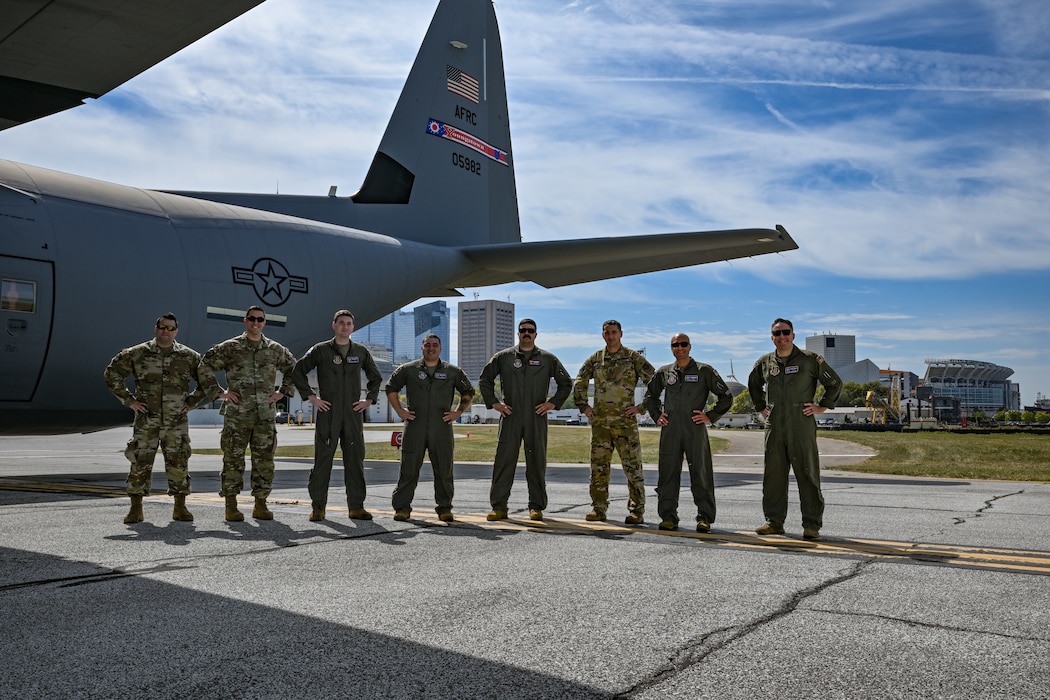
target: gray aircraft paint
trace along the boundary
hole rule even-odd
[[[784,229],[752,229],[521,243],[502,56],[495,16],[490,0],[441,0],[361,190],[350,198],[149,191],[0,160],[0,274],[7,290],[36,287],[35,306],[31,311],[9,302],[0,309],[0,433],[61,432],[97,429],[127,423],[131,416],[107,391],[100,373],[117,350],[149,338],[154,318],[171,310],[181,321],[178,340],[204,353],[212,344],[241,332],[244,309],[257,303],[268,311],[267,334],[298,354],[327,334],[334,309],[351,308],[360,327],[423,296],[456,295],[456,288],[527,280],[552,287],[798,248]]]

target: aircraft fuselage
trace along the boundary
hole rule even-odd
[[[96,181],[0,160],[0,231],[3,237],[0,259],[5,302],[0,310],[0,433],[85,431],[127,423],[130,415],[107,391],[100,375],[108,360],[122,348],[151,338],[153,319],[171,310],[180,320],[180,341],[202,352],[215,343],[242,332],[244,310],[253,303],[262,306],[270,317],[266,334],[298,353],[329,334],[332,313],[339,308],[352,309],[360,327],[470,270],[471,265],[455,248],[442,248],[289,216]]]

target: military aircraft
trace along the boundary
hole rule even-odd
[[[267,334],[298,354],[326,335],[334,309],[351,308],[361,326],[422,297],[459,295],[455,289],[529,280],[547,288],[789,250],[799,247],[782,227],[529,242],[521,240],[501,42],[491,0],[441,0],[361,188],[349,197],[165,191],[139,189],[0,160],[0,433],[84,432],[129,423],[131,414],[106,391],[100,372],[119,349],[147,339],[153,319],[172,310],[180,320],[180,340],[201,351],[242,331],[246,307],[257,303],[267,310]],[[0,127],[15,126],[100,95],[258,3],[248,2],[117,3],[112,15],[85,17],[79,3],[0,2],[0,88]]]

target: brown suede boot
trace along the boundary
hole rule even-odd
[[[174,497],[174,506],[172,518],[176,521],[182,521],[189,522],[194,520],[194,517],[190,511],[186,507],[186,494],[176,494]]]
[[[144,520],[144,515],[142,505],[142,495],[130,495],[131,505],[129,510],[123,521],[126,524],[131,524],[141,522]]]
[[[274,517],[272,512],[268,509],[265,497],[256,497],[252,515],[253,518],[261,520],[272,520]]]
[[[226,521],[239,522],[244,520],[244,515],[238,510],[237,495],[227,495],[225,498],[226,507],[225,514]]]

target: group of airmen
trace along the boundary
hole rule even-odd
[[[119,352],[104,371],[108,387],[134,414],[133,434],[125,453],[131,464],[126,490],[132,502],[124,523],[143,521],[142,499],[150,493],[152,465],[158,449],[163,453],[174,520],[193,521],[185,499],[190,492],[188,411],[200,404],[223,398],[221,495],[225,498],[225,520],[243,521],[237,498],[243,486],[246,450],[250,448],[253,519],[274,519],[266,503],[274,480],[276,402],[297,392],[315,409],[314,464],[309,476],[310,521],[324,520],[335,451],[341,447],[349,518],[372,520],[365,506],[363,415],[378,399],[383,379],[367,347],[352,341],[354,315],[344,308],[333,314],[333,338],[313,345],[298,361],[287,348],[264,336],[265,310],[253,305],[244,316],[245,333],[220,343],[202,355],[177,341],[178,321],[170,312],[157,319],[153,339]],[[642,354],[623,345],[621,323],[611,319],[601,326],[605,347],[588,357],[573,380],[555,355],[536,346],[537,323],[528,317],[518,322],[518,344],[495,354],[483,369],[478,385],[485,406],[500,414],[487,521],[506,520],[520,449],[524,445],[529,518],[540,521],[547,506],[546,476],[548,415],[571,397],[591,427],[589,522],[608,519],[611,460],[616,450],[629,485],[625,525],[644,524],[646,499],[637,416],[647,412],[660,428],[657,498],[660,530],[677,530],[683,458],[688,468],[697,532],[708,532],[716,516],[713,468],[707,428],[729,411],[734,395],[715,369],[692,358],[690,337],[682,332],[670,338],[674,362],[655,369]],[[796,347],[792,322],[778,317],[770,329],[775,351],[758,358],[747,383],[754,408],[766,418],[762,507],[766,522],[755,530],[762,535],[783,534],[788,507],[788,474],[792,469],[798,482],[804,539],[819,539],[824,506],[820,485],[815,416],[834,406],[843,383],[821,356]],[[430,334],[422,340],[422,358],[398,366],[383,388],[395,413],[405,422],[398,482],[391,497],[395,521],[408,521],[425,454],[433,467],[436,511],[442,522],[453,522],[453,425],[471,406],[476,390],[461,369],[441,359],[441,338]],[[648,387],[641,404],[635,404],[635,386]],[[310,371],[316,371],[318,390],[309,383]],[[225,373],[226,389],[218,383],[218,372]]]

